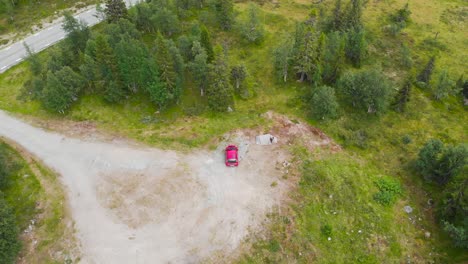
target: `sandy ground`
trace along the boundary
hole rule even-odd
[[[214,151],[202,150],[187,154],[133,146],[120,142],[100,142],[67,137],[31,126],[0,111],[0,135],[17,142],[61,175],[67,192],[72,215],[76,223],[77,235],[82,248],[82,263],[196,263],[208,258],[215,252],[222,252],[227,255],[239,245],[251,229],[258,227],[272,207],[279,204],[287,189],[287,183],[282,179],[281,171],[275,169],[275,164],[288,158],[279,145],[265,146],[255,146],[253,137],[248,137],[239,131],[226,140],[240,146],[241,164],[238,168],[227,168],[223,162],[223,143]],[[277,185],[272,187],[274,181]]]

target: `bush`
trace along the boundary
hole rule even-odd
[[[412,142],[412,138],[408,135],[404,135],[402,138],[402,142],[406,145],[411,143]]]
[[[395,202],[398,196],[401,195],[402,191],[401,184],[395,179],[386,177],[384,178],[379,179],[375,182],[379,190],[379,192],[374,195],[374,200],[381,204],[386,206],[391,205]]]
[[[327,224],[323,225],[322,225],[320,230],[321,230],[322,235],[326,237],[330,237],[332,234],[333,230],[331,225]]]
[[[6,202],[3,197],[3,195],[0,191],[0,264],[14,264],[20,250],[21,246],[20,242],[18,238],[19,233],[18,228],[15,221],[15,216],[12,209]]]

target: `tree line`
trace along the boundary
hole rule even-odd
[[[182,25],[182,19],[208,4],[203,1],[147,1],[127,10],[122,0],[107,0],[104,8],[98,8],[108,22],[99,31],[92,31],[81,21],[76,20],[71,14],[65,14],[63,28],[67,34],[65,40],[47,52],[47,57],[45,61],[37,54],[28,49],[28,59],[32,76],[24,85],[20,98],[38,100],[49,111],[65,114],[83,94],[97,94],[109,103],[120,103],[137,93],[145,93],[160,110],[179,102],[184,89],[186,76],[192,78],[202,97],[206,98],[208,107],[214,111],[226,111],[234,106],[234,93],[245,88],[245,80],[248,74],[247,68],[242,64],[232,66],[228,64],[227,51],[222,45],[214,45],[209,29],[203,23],[195,22],[188,27]],[[249,43],[260,43],[263,38],[264,30],[258,18],[258,8],[254,5],[250,6],[247,17],[235,23],[232,1],[216,0],[209,3],[209,9],[216,26],[221,30],[232,30],[234,25]],[[151,36],[152,40],[145,39],[144,36]]]

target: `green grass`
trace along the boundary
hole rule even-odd
[[[72,11],[94,4],[98,1],[94,0],[82,0],[78,2],[71,0],[52,0],[30,1],[20,0],[16,8],[10,13],[4,13],[0,14],[0,46],[2,43],[2,35],[13,34],[19,34],[31,32],[32,27],[35,25],[40,28],[42,22],[48,23],[59,16],[57,12],[63,11],[65,9],[72,8]]]
[[[74,250],[73,238],[71,234],[74,228],[66,227],[65,220],[69,220],[64,204],[65,198],[56,174],[44,167],[39,163],[28,157],[27,160],[17,150],[0,140],[0,148],[6,155],[9,161],[17,165],[9,178],[8,186],[4,192],[6,200],[14,209],[18,227],[22,233],[31,224],[31,220],[35,220],[34,229],[34,239],[37,244],[32,251],[28,250],[32,241],[28,239],[23,239],[23,250],[19,253],[25,263],[60,263],[68,258],[68,254]],[[60,251],[64,255],[57,257],[53,257],[53,254]]]
[[[29,225],[29,221],[34,217],[37,212],[36,207],[36,203],[39,197],[41,191],[41,187],[39,182],[34,175],[27,164],[11,147],[0,141],[0,148],[2,152],[8,158],[6,158],[10,163],[15,164],[15,168],[12,173],[8,178],[8,184],[6,189],[4,192],[6,200],[14,209],[15,214],[18,227],[23,230]]]
[[[468,117],[459,97],[452,97],[442,102],[432,101],[430,91],[414,88],[406,113],[389,112],[378,116],[355,113],[351,107],[341,104],[341,116],[336,120],[321,122],[310,120],[311,124],[320,128],[345,148],[337,155],[309,153],[300,148],[293,149],[296,159],[303,161],[300,170],[302,179],[297,191],[292,193],[293,202],[287,205],[282,215],[272,214],[270,227],[266,233],[267,239],[257,241],[250,252],[241,259],[242,263],[285,263],[294,258],[300,263],[398,263],[410,261],[418,263],[459,263],[468,258],[467,253],[453,247],[449,238],[438,228],[433,209],[427,207],[427,201],[437,189],[424,183],[411,166],[420,147],[430,138],[438,138],[449,144],[467,142]],[[57,122],[63,120],[92,121],[101,129],[155,146],[183,150],[206,146],[226,132],[239,128],[267,125],[267,121],[258,115],[270,109],[301,120],[308,120],[307,109],[298,98],[309,85],[293,81],[283,84],[273,81],[271,51],[287,32],[292,32],[295,21],[304,20],[309,12],[310,1],[281,0],[278,8],[269,3],[262,6],[262,18],[268,31],[264,43],[258,45],[246,45],[237,34],[216,33],[213,37],[216,43],[229,43],[229,59],[231,64],[243,63],[248,67],[251,96],[247,101],[236,97],[236,112],[221,114],[205,113],[193,116],[187,115],[190,107],[202,101],[189,78],[180,104],[158,114],[155,106],[143,95],[137,95],[121,105],[109,105],[97,96],[83,96],[66,117],[47,113],[35,102],[24,103],[16,100],[19,89],[29,74],[25,63],[0,76],[0,108],[30,117]],[[394,81],[397,88],[406,76],[405,70],[400,67],[400,45],[405,42],[411,49],[414,66],[411,72],[418,73],[431,54],[437,55],[436,71],[447,68],[452,79],[456,79],[467,70],[467,41],[464,32],[466,17],[460,10],[465,2],[461,0],[414,0],[410,2],[413,22],[397,37],[388,36],[383,30],[388,13],[402,7],[407,0],[369,1],[364,14],[365,24],[371,38],[370,53],[364,67],[381,66],[385,74]],[[382,205],[374,198],[379,189],[376,183],[383,178],[389,178],[401,184],[402,190],[390,205]],[[415,210],[410,217],[402,210],[405,205],[411,205]],[[248,3],[238,3],[236,9],[243,12]],[[439,32],[436,43],[429,41]],[[423,237],[426,231],[431,233],[430,239]],[[326,1],[328,11],[333,1]]]

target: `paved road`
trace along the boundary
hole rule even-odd
[[[59,20],[49,27],[29,36],[24,39],[4,48],[5,49],[0,50],[0,73],[4,72],[13,66],[21,62],[26,57],[26,50],[23,43],[26,43],[34,52],[38,52],[58,42],[64,38],[66,34],[62,28],[62,22]],[[93,7],[85,11],[75,15],[75,19],[82,20],[90,26],[92,26],[102,21],[96,17],[97,13],[95,7]],[[140,1],[138,0],[125,0],[128,7]]]

